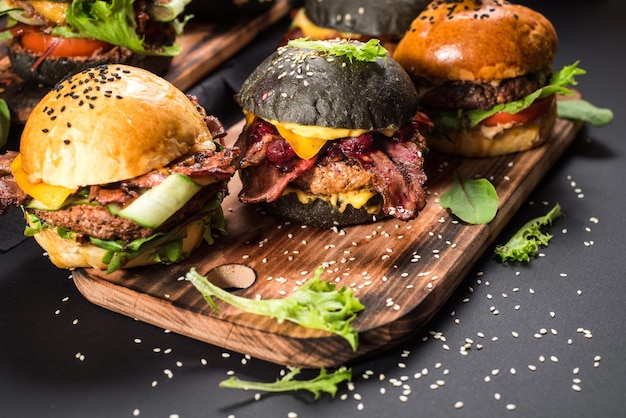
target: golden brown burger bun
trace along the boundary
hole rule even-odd
[[[57,267],[67,269],[74,268],[89,267],[102,270],[107,269],[107,265],[102,262],[103,257],[106,253],[106,250],[90,243],[78,243],[72,240],[60,237],[54,229],[44,229],[34,235],[35,240],[47,253],[51,262]],[[200,245],[203,240],[204,228],[201,223],[195,222],[188,225],[186,229],[187,234],[183,241],[182,253],[188,255]],[[155,264],[154,253],[144,253],[125,264],[123,269]],[[157,247],[154,251],[158,251]]]
[[[470,80],[468,81],[511,78],[537,71],[551,66],[558,47],[557,33],[549,20],[539,13],[524,6],[497,1],[485,0],[477,7],[475,0],[449,1],[433,1],[412,23],[411,27],[399,43],[393,56],[410,74],[429,79]]]
[[[31,183],[43,182],[72,189],[82,186],[110,183],[135,177],[165,165],[195,147],[215,147],[211,134],[202,118],[186,95],[163,78],[140,68],[117,64],[105,65],[81,72],[63,81],[47,94],[33,110],[25,125],[21,140],[20,152],[24,171]]]
[[[429,149],[436,150],[448,154],[466,157],[486,157],[497,156],[531,149],[537,147],[546,142],[550,136],[557,118],[556,107],[556,100],[549,112],[533,120],[521,125],[506,127],[476,127],[467,131],[457,130],[447,132],[445,137],[431,133],[426,135]]]

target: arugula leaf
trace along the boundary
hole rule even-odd
[[[294,368],[282,378],[272,383],[268,383],[245,381],[239,379],[234,376],[220,383],[219,387],[249,390],[257,390],[269,392],[283,392],[301,390],[307,390],[313,393],[317,400],[323,392],[329,393],[334,398],[338,388],[336,385],[344,381],[350,381],[352,376],[352,370],[344,367],[342,367],[332,373],[327,373],[325,368],[321,368],[319,375],[311,380],[294,380],[293,378],[300,373],[301,368]]]
[[[151,49],[144,44],[144,38],[137,34],[135,16],[133,5],[135,0],[117,0],[105,1],[101,0],[89,1],[75,1],[71,3],[66,12],[67,25],[54,28],[51,34],[68,38],[75,37],[92,38],[128,48],[132,51],[144,54],[172,56],[177,54],[182,50],[178,44],[164,46],[158,51]]]
[[[554,220],[562,215],[560,205],[557,203],[545,216],[534,218],[521,227],[517,233],[513,235],[508,242],[495,248],[495,253],[500,256],[501,261],[517,261],[530,262],[530,257],[536,255],[540,245],[547,246],[552,236],[551,234],[543,233],[541,228],[552,224]]]
[[[335,40],[310,40],[307,38],[298,38],[288,42],[288,46],[301,49],[309,49],[321,51],[329,55],[338,56],[347,56],[351,62],[354,59],[358,61],[374,62],[378,58],[388,58],[388,51],[381,45],[379,39],[369,39],[366,43],[358,42],[351,42],[344,40],[339,41]]]
[[[440,204],[442,208],[448,209],[454,214],[462,220],[470,224],[488,224],[495,216],[497,212],[499,200],[497,193],[493,185],[486,179],[470,179],[455,171],[453,183],[449,189],[440,194]]]
[[[213,299],[215,297],[246,312],[258,315],[274,318],[280,323],[286,320],[307,328],[318,329],[337,334],[347,340],[355,352],[358,345],[358,332],[349,324],[356,318],[356,313],[365,308],[353,294],[353,290],[344,286],[336,291],[336,284],[320,280],[324,267],[319,267],[315,272],[314,277],[301,286],[290,295],[281,299],[271,299],[257,300],[237,296],[211,283],[206,277],[199,274],[194,267],[185,276],[200,292],[212,308],[219,312],[218,308]]]
[[[599,108],[585,100],[579,99],[574,99],[570,100],[562,100],[557,102],[557,113],[560,118],[584,121],[596,127],[601,127],[610,124],[613,120],[613,112],[607,108]]]
[[[10,127],[10,110],[5,100],[0,99],[0,149],[7,143]]]

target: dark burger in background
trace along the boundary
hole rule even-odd
[[[158,263],[174,263],[182,260],[204,240],[212,241],[211,229],[223,229],[222,199],[227,192],[227,182],[235,172],[236,150],[223,147],[221,139],[225,133],[218,119],[206,114],[194,98],[186,95],[165,80],[145,70],[115,63],[85,70],[59,83],[35,108],[24,126],[19,153],[11,150],[0,156],[0,213],[12,205],[22,205],[27,222],[26,235],[32,235],[47,252],[52,262],[60,268],[91,267],[111,272],[123,268]]]
[[[285,37],[292,39],[306,37],[313,40],[325,40],[339,38],[357,40],[364,42],[373,38],[380,40],[384,47],[391,51],[397,42],[409,28],[412,21],[428,4],[429,0],[305,0],[303,5],[296,13],[293,19],[292,27]]]
[[[8,53],[14,73],[24,80],[51,86],[67,75],[104,63],[122,63],[147,69],[156,74],[164,74],[170,66],[173,57],[180,52],[180,47],[176,42],[187,18],[184,9],[189,0],[0,0],[0,15],[8,15],[7,26],[1,34],[0,39],[8,39]]]
[[[193,22],[198,21],[216,23],[221,24],[235,21],[243,17],[255,16],[270,9],[276,2],[273,0],[191,0],[184,10],[193,16]]]
[[[243,186],[238,198],[246,204],[262,204],[272,214],[307,225],[323,228],[363,223],[390,216],[403,220],[414,219],[425,205],[423,158],[426,147],[415,117],[419,99],[409,76],[387,53],[376,39],[364,43],[344,40],[310,41],[299,39],[279,48],[259,65],[244,82],[238,97],[246,118],[246,124],[236,143],[241,152],[238,166]]]
[[[427,140],[429,148],[452,154],[471,157],[493,156],[531,149],[540,145],[549,138],[556,120],[556,94],[572,94],[566,85],[575,83],[572,76],[585,72],[573,65],[553,74],[552,64],[559,44],[553,25],[543,15],[527,7],[494,0],[438,0],[432,2],[413,22],[410,29],[399,43],[393,56],[410,74],[419,93],[421,110],[433,121],[435,129],[429,132]]]

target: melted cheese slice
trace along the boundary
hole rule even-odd
[[[74,192],[74,190],[59,186],[49,185],[45,183],[38,183],[34,184],[29,181],[27,176],[22,167],[21,155],[19,153],[11,164],[10,168],[17,185],[21,188],[23,192],[42,203],[47,208],[54,210],[60,208],[68,197]]]
[[[380,212],[382,206],[382,202],[372,205],[367,203],[372,197],[376,196],[377,192],[372,190],[364,190],[336,193],[325,196],[308,193],[300,189],[289,187],[288,186],[282,194],[295,193],[301,204],[309,204],[318,199],[325,201],[335,207],[340,213],[344,212],[348,205],[350,205],[356,209],[364,208],[369,214],[376,214]]]
[[[291,145],[298,157],[305,159],[309,159],[315,156],[328,141],[348,137],[356,137],[371,131],[364,129],[338,128],[323,127],[311,125],[304,125],[293,123],[285,123],[272,120],[265,120],[275,126],[279,134]],[[396,129],[383,129],[375,131],[390,137],[398,130]],[[246,124],[249,126],[256,116],[245,111]]]

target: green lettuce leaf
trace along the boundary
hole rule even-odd
[[[355,318],[357,313],[365,308],[353,294],[353,290],[345,287],[336,290],[336,285],[319,279],[324,268],[320,267],[315,271],[315,276],[288,296],[281,299],[249,299],[235,295],[211,283],[207,277],[200,275],[193,267],[186,275],[186,279],[192,283],[214,310],[219,311],[213,296],[248,313],[274,318],[280,323],[286,320],[307,328],[324,330],[338,335],[347,340],[355,352],[358,345],[358,333],[350,324]]]
[[[545,216],[534,218],[521,227],[510,239],[507,243],[496,247],[495,252],[501,259],[501,261],[512,261],[529,262],[531,257],[536,255],[540,246],[547,246],[553,235],[541,231],[542,227],[551,225],[554,220],[562,215],[560,205],[557,203]]]
[[[323,392],[329,393],[334,398],[338,389],[337,385],[342,382],[351,380],[352,374],[351,369],[343,367],[332,373],[327,373],[325,368],[321,368],[320,373],[317,377],[309,380],[294,380],[294,377],[300,373],[301,368],[294,368],[281,379],[271,383],[245,381],[233,376],[226,380],[220,383],[220,387],[248,390],[255,390],[269,392],[284,392],[302,390],[307,390],[313,393],[317,400]]]
[[[55,28],[51,34],[69,38],[73,37],[90,38],[107,42],[116,45],[125,47],[132,51],[148,55],[157,55],[174,56],[182,50],[178,44],[164,46],[157,51],[144,44],[144,38],[135,33],[137,28],[133,6],[134,0],[117,0],[105,1],[101,0],[91,1],[78,1],[74,0],[68,8],[66,13],[67,25]]]
[[[364,43],[356,42],[325,40],[310,40],[307,38],[299,38],[288,41],[288,45],[295,48],[317,50],[329,55],[338,56],[345,56],[351,61],[353,60],[369,62],[374,62],[378,58],[388,58],[388,51],[381,45],[379,39],[371,39]]]

